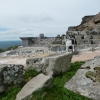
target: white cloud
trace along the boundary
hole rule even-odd
[[[47,22],[45,21],[49,22],[47,21],[53,21],[53,18],[46,14],[42,13],[39,15],[35,15],[35,16],[30,14],[24,15],[23,14],[20,18],[19,16],[19,20],[23,21],[24,22],[28,23],[41,22]]]
[[[86,15],[88,15],[97,14],[100,10],[99,8],[100,0],[0,0],[0,27],[9,29],[3,32],[0,31],[0,40],[2,40],[9,39],[7,40],[13,39],[17,39],[21,36],[38,36],[39,33],[43,33],[47,35],[48,36],[54,36],[58,34],[61,34],[66,33],[67,27],[70,26],[77,25],[81,23],[81,18]]]

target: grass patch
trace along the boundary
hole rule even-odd
[[[71,79],[75,74],[77,70],[81,67],[82,64],[84,64],[84,62],[76,62],[71,64],[71,68],[67,73],[63,74],[60,76],[56,77],[53,79],[54,83],[54,87],[52,88],[47,88],[45,87],[38,91],[34,93],[31,100],[91,100],[88,98],[75,93],[64,88],[65,83]]]
[[[4,93],[0,94],[0,100],[15,100],[16,98],[16,94],[22,89],[20,87],[14,86],[12,87]]]
[[[27,69],[29,70],[25,70],[25,75],[24,76],[25,82],[27,82],[31,79],[41,73],[39,72],[38,72],[33,69]]]

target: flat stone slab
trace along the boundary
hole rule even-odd
[[[33,78],[27,83],[25,85],[17,95],[16,98],[16,100],[25,100],[30,98],[33,92],[34,92],[40,89],[44,86],[45,86],[46,82],[48,85],[48,82],[52,79],[50,78],[52,77],[48,76],[42,74],[39,74],[39,75]]]

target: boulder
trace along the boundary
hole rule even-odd
[[[28,67],[26,68],[32,69],[32,68],[37,71],[39,71],[37,72],[41,71],[41,64],[42,58],[31,58],[33,59],[28,59],[26,60],[26,64]]]
[[[35,69],[35,70],[40,71],[41,70],[44,74],[52,76],[56,76],[61,74],[62,73],[67,72],[70,68],[70,64],[72,57],[72,53],[60,53],[62,54],[51,55],[53,56],[44,57],[41,59],[38,58],[30,59],[27,60],[26,63],[29,69],[30,68]]]
[[[17,85],[21,84],[24,80],[23,75],[25,74],[24,67],[25,66],[19,65],[0,65],[0,93],[1,93],[5,92],[7,88],[13,85]]]
[[[73,91],[74,92],[75,92],[88,97],[89,98],[95,99],[96,100],[100,100],[100,57],[96,56],[98,57],[94,57],[94,59],[88,61],[84,64],[82,65],[80,69],[76,72],[75,76],[71,77],[73,78],[71,79],[65,84],[65,88],[66,88]]]
[[[39,74],[39,75],[33,78],[27,83],[25,85],[17,95],[16,98],[16,100],[29,100],[34,92],[40,89],[45,86],[48,87],[46,86],[50,87],[54,84],[52,84],[52,78],[50,76],[42,75],[44,74]]]

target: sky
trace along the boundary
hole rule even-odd
[[[75,26],[80,24],[82,20],[82,16],[83,17],[87,15],[94,15],[99,13],[100,11],[100,0],[0,0],[0,41],[15,40],[20,40],[19,37],[30,37],[39,36],[40,33],[44,33],[45,36],[48,36],[53,37],[59,34],[66,34],[66,32],[69,26]]]

